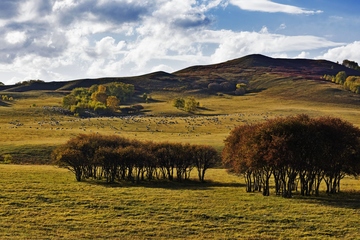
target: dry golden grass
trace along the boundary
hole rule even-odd
[[[360,127],[360,106],[348,104],[338,104],[300,100],[286,99],[272,95],[265,91],[241,96],[232,96],[228,95],[214,96],[199,94],[195,95],[201,106],[197,112],[193,114],[187,113],[172,106],[172,101],[175,97],[183,96],[179,93],[173,94],[161,92],[150,94],[155,101],[143,104],[145,108],[144,115],[120,118],[101,118],[83,119],[59,114],[48,110],[45,106],[61,106],[62,95],[46,93],[27,93],[23,95],[19,94],[14,102],[8,107],[0,107],[0,156],[7,154],[12,154],[15,162],[19,162],[23,159],[32,159],[42,163],[50,162],[49,152],[56,146],[81,133],[117,134],[125,137],[143,140],[182,142],[211,145],[220,150],[223,146],[223,141],[234,127],[240,124],[249,124],[277,117],[300,114],[307,114],[311,116],[327,116],[340,117]]]
[[[320,197],[303,197],[296,195],[291,199],[286,199],[273,195],[264,198],[260,193],[246,193],[243,179],[226,173],[224,169],[210,169],[206,175],[207,183],[189,182],[185,183],[167,182],[146,182],[139,185],[124,183],[109,185],[92,182],[76,182],[73,174],[66,170],[50,166],[36,166],[0,165],[0,183],[2,187],[0,194],[0,214],[1,218],[0,239],[297,239],[301,238],[318,239],[359,239],[360,187],[357,180],[346,178],[342,184],[343,193],[329,197],[322,193]]]
[[[157,183],[152,182],[135,185],[124,183],[113,185],[104,185],[91,182],[78,183],[70,172],[50,166],[30,166],[0,165],[0,184],[2,188],[0,195],[0,239],[219,239],[360,239],[359,219],[360,185],[357,180],[348,178],[342,182],[343,193],[337,195],[306,198],[297,195],[292,199],[284,199],[276,196],[264,197],[257,193],[245,193],[242,179],[228,174],[223,169],[212,169],[206,175],[208,182],[204,184],[189,182],[184,184],[167,182]],[[342,118],[360,127],[360,105],[341,102],[342,96],[335,91],[338,102],[310,101],[303,97],[305,88],[299,83],[291,83],[294,88],[291,96],[282,94],[286,87],[275,90],[266,90],[237,97],[228,95],[213,96],[197,93],[195,96],[202,108],[194,114],[189,114],[172,107],[172,99],[183,94],[158,92],[150,94],[155,101],[144,105],[144,115],[121,118],[100,118],[82,119],[71,116],[65,116],[47,110],[43,106],[60,106],[62,94],[32,92],[15,94],[15,101],[8,106],[0,106],[0,156],[10,154],[15,162],[28,162],[49,163],[52,149],[80,133],[89,133],[114,134],[142,140],[184,142],[211,145],[221,150],[225,139],[232,128],[240,124],[249,124],[272,118],[305,113],[311,116],[330,116]],[[307,89],[316,99],[318,90]]]

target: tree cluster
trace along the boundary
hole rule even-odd
[[[186,99],[182,98],[177,98],[173,100],[173,106],[177,108],[182,109],[187,112],[194,112],[199,107],[200,103],[193,97],[190,97]]]
[[[6,95],[1,95],[1,100],[6,101],[12,101],[15,99],[13,97]]]
[[[344,86],[345,89],[353,92],[357,94],[360,94],[360,77],[358,76],[348,76],[347,77],[346,72],[342,71],[335,76],[329,75],[324,75],[323,78],[324,79]]]
[[[92,85],[89,89],[83,88],[76,88],[72,90],[70,94],[66,95],[63,99],[63,106],[70,111],[79,115],[83,115],[87,111],[94,111],[98,114],[104,114],[116,111],[119,106],[120,102],[124,102],[130,99],[134,92],[134,85],[122,83],[115,82],[105,85]]]
[[[272,176],[276,194],[291,198],[293,192],[297,187],[297,183],[300,183],[301,195],[319,194],[319,189],[321,182],[325,181],[327,188],[326,193],[335,193],[340,191],[340,180],[347,174],[357,176],[360,172],[360,129],[347,122],[340,119],[327,117],[311,118],[305,114],[291,117],[279,118],[256,124],[239,126],[232,131],[225,141],[225,146],[222,153],[222,160],[225,167],[230,171],[237,174],[243,174],[245,178],[247,191],[262,191],[264,196],[268,196],[270,192],[270,180]]]
[[[213,92],[232,92],[236,95],[244,95],[246,92],[247,84],[245,81],[241,81],[237,84],[229,82],[215,83],[217,82],[209,83],[208,85],[208,89]]]
[[[213,82],[208,84],[208,88],[210,91],[217,92],[222,92],[220,91],[228,92],[233,91],[237,88],[235,88],[235,84],[230,82],[225,82],[219,83]]]
[[[163,179],[182,181],[182,180],[189,179],[191,171],[196,168],[198,173],[199,181],[203,182],[206,170],[216,165],[220,160],[219,154],[213,147],[202,145],[194,145],[163,142],[165,143],[143,142],[132,140],[117,136],[108,136],[96,134],[86,135],[83,134],[71,139],[65,144],[54,150],[52,157],[55,164],[69,169],[74,173],[77,181],[79,181],[90,178],[98,180],[105,179],[107,183],[112,183],[116,181],[127,181],[138,182],[146,180]]]
[[[342,65],[349,68],[360,71],[360,68],[357,62],[345,59],[345,61],[344,59]]]
[[[344,82],[344,87],[345,89],[353,92],[357,94],[360,94],[360,77],[358,76],[349,76],[348,78],[347,76],[345,83]]]
[[[26,80],[28,81],[23,81],[15,83],[15,85],[19,86],[24,85],[29,85],[35,83],[44,83],[44,81],[42,80]]]

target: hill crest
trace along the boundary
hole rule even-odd
[[[0,91],[7,92],[47,91],[66,92],[79,87],[89,87],[95,84],[105,84],[118,81],[134,85],[137,92],[168,91],[206,91],[209,83],[219,83],[228,82],[235,84],[240,81],[250,82],[249,87],[254,90],[269,89],[276,89],[281,81],[298,80],[309,80],[322,81],[321,77],[325,74],[330,75],[335,75],[341,71],[345,71],[348,75],[360,76],[360,72],[346,67],[337,63],[325,60],[273,58],[258,54],[250,55],[216,64],[193,66],[171,73],[160,71],[137,76],[127,77],[111,77],[91,79],[81,79],[66,81],[39,82],[23,85],[12,85],[0,86]]]

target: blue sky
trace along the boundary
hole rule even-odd
[[[193,65],[205,65],[229,60],[256,53],[274,57],[324,59],[341,62],[345,59],[360,62],[360,1],[355,0],[170,0],[0,0],[0,81],[6,84],[32,79],[39,79],[47,81],[114,76],[133,76],[161,70],[171,72]]]

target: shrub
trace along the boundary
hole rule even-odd
[[[195,98],[191,97],[189,98],[185,101],[185,103],[184,110],[188,112],[194,112],[196,110],[200,103],[195,100]]]
[[[185,100],[182,98],[177,98],[173,100],[173,106],[177,108],[184,108],[185,106]]]
[[[245,88],[239,88],[235,90],[235,95],[240,96],[245,95],[246,91]]]
[[[232,83],[228,82],[222,82],[220,85],[223,91],[234,91],[236,89],[236,85]]]
[[[174,180],[174,173],[176,173],[176,180],[181,181],[189,178],[191,170],[195,167],[198,169],[199,181],[203,182],[205,173],[207,169],[216,165],[219,161],[217,150],[209,146],[192,146],[188,144],[174,143],[164,143],[142,142],[128,139],[117,136],[107,136],[96,134],[85,135],[81,134],[55,149],[52,154],[53,162],[58,166],[67,168],[74,173],[77,181],[81,181],[88,178],[100,180],[105,178],[106,182],[123,181],[138,181],[166,178],[171,181]]]
[[[210,83],[209,85],[208,83],[208,88],[209,90],[214,92],[221,91],[223,90],[222,86],[220,84],[216,83]]]
[[[8,154],[7,154],[3,156],[3,163],[6,164],[11,164],[13,162],[13,158],[12,155]]]

